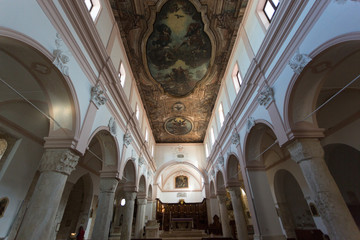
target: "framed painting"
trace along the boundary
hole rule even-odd
[[[183,175],[178,175],[180,176],[175,177],[175,188],[188,188],[188,177]]]

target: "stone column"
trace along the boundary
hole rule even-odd
[[[152,215],[153,205],[153,201],[150,199],[147,200],[147,205],[146,210],[147,214],[146,215],[148,216],[148,220],[153,220]]]
[[[330,239],[335,240],[345,239],[350,240],[355,240],[360,239],[360,234],[358,229],[334,180],[324,160],[324,152],[319,140],[317,139],[297,139],[287,147],[293,160],[295,160],[299,165],[307,182],[315,200],[315,203],[327,229]]]
[[[134,201],[136,197],[137,193],[135,192],[125,192],[125,200],[126,200],[123,216],[123,222],[121,230],[121,240],[130,240],[131,238],[132,224],[133,220],[134,206],[135,202]]]
[[[100,189],[99,200],[93,231],[92,240],[103,240],[108,238],[111,220],[112,220],[113,209],[115,193],[119,180],[117,178],[109,177],[100,177]]]
[[[282,226],[285,231],[287,239],[288,238],[292,238],[296,239],[295,229],[295,225],[292,218],[290,211],[289,213],[289,208],[287,203],[285,202],[279,202],[275,205],[277,205],[277,211],[279,215],[282,225]]]
[[[135,238],[142,238],[143,229],[145,220],[145,214],[147,202],[147,199],[137,199],[137,201],[138,207],[136,216],[135,233]]]
[[[231,234],[230,224],[229,221],[228,214],[226,206],[226,195],[224,194],[219,195],[218,193],[217,198],[219,202],[220,211],[221,219],[221,223],[222,227],[223,237],[232,237]]]
[[[237,233],[237,238],[240,240],[244,240],[248,239],[247,224],[244,216],[244,212],[241,200],[241,194],[240,187],[230,187],[228,189],[230,193],[233,210],[235,221]]]
[[[24,217],[24,219],[21,225],[16,239],[38,240],[41,239],[49,239],[54,230],[55,219],[65,185],[68,177],[75,168],[78,162],[79,157],[74,154],[68,149],[46,149],[40,162],[39,170],[41,173],[32,197],[29,204],[29,207]]]

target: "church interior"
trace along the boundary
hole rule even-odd
[[[250,240],[360,240],[360,0],[2,0],[0,10],[0,240],[128,240],[133,239],[196,240],[227,239]]]

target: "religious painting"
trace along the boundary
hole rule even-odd
[[[172,117],[174,118],[169,118],[165,123],[165,130],[169,133],[175,135],[184,135],[188,133],[192,130],[192,123],[188,119],[181,117]]]
[[[0,201],[0,218],[4,216],[4,214],[9,202],[9,200],[6,196],[5,198],[1,198]]]
[[[175,179],[175,188],[188,188],[188,177],[183,175],[179,175],[181,176],[177,176]]]
[[[198,82],[201,81],[206,74],[210,63],[211,53],[211,43],[209,37],[204,31],[204,24],[201,18],[201,14],[189,0],[171,0],[164,4],[157,16],[153,26],[153,31],[147,41],[146,49],[147,59],[147,64],[151,75],[163,88],[165,92],[173,96],[180,97],[185,96],[192,92]]]

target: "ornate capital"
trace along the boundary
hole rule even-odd
[[[233,145],[237,146],[240,142],[240,137],[239,133],[238,133],[235,131],[234,131],[231,138],[232,142]]]
[[[306,65],[312,60],[309,56],[310,55],[304,54],[300,54],[299,50],[298,48],[295,54],[289,62],[288,64],[293,70],[296,74],[300,74]]]
[[[147,199],[145,198],[138,198],[137,200],[137,204],[140,205],[146,205],[147,203]]]
[[[46,149],[42,157],[40,164],[39,171],[42,172],[49,171],[53,171],[61,173],[68,175],[74,170],[78,162],[79,156],[76,155],[69,150],[67,149]]]
[[[69,76],[69,69],[67,65],[66,65],[70,60],[68,56],[64,54],[62,48],[61,50],[63,43],[62,45],[62,40],[59,33],[57,33],[56,35],[55,46],[56,44],[56,49],[53,50],[53,54],[55,58],[53,62],[53,63],[65,76]]]
[[[224,194],[219,194],[218,193],[217,198],[220,204],[225,204],[225,203],[227,199],[226,195]]]
[[[247,132],[249,132],[254,125],[255,127],[255,121],[253,117],[249,117],[247,121],[247,125],[246,123],[247,128]]]
[[[119,180],[116,178],[101,178],[100,181],[100,193],[115,193]]]
[[[109,120],[108,126],[111,134],[112,136],[116,136],[117,134],[117,124],[114,117],[111,117]]]
[[[260,105],[260,106],[264,106],[266,109],[274,99],[274,92],[272,87],[266,86],[264,90],[260,92],[260,95],[257,100]]]
[[[137,193],[135,192],[126,191],[125,193],[124,191],[124,197],[126,201],[134,201],[137,195]]]
[[[127,131],[124,135],[123,139],[125,146],[129,146],[131,144],[132,140],[131,134],[128,132]]]
[[[287,147],[287,148],[290,153],[292,159],[299,163],[303,161],[308,160],[315,158],[323,158],[324,156],[324,151],[318,139],[297,139]]]
[[[107,101],[106,97],[104,95],[104,91],[102,90],[101,89],[99,85],[98,84],[91,88],[91,100],[98,108],[102,105],[104,105]]]

